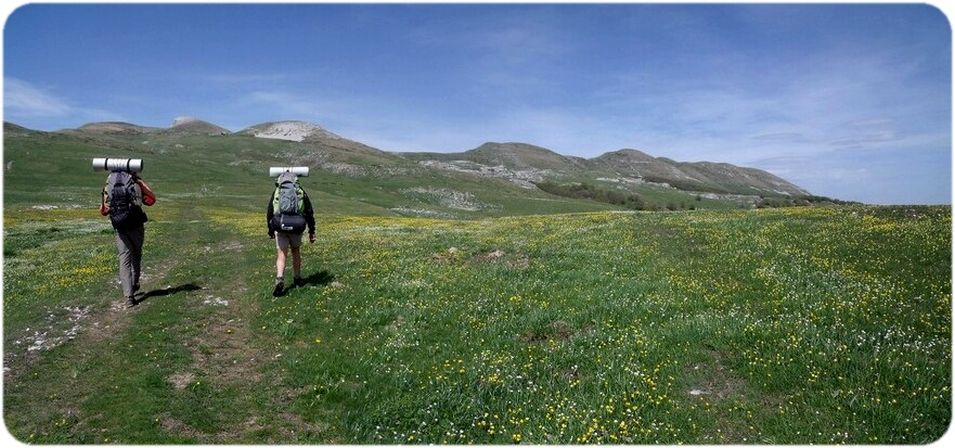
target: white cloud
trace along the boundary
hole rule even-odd
[[[3,100],[4,120],[21,122],[21,124],[29,124],[55,118],[58,121],[70,121],[80,123],[95,121],[120,121],[124,119],[120,115],[103,109],[79,107],[70,104],[67,100],[34,85],[26,81],[11,77],[4,77],[4,96]]]
[[[781,64],[772,65],[744,60],[728,75],[722,70],[664,73],[638,69],[610,74],[606,84],[592,95],[593,116],[615,116],[622,126],[628,124],[635,141],[622,143],[647,147],[651,153],[680,159],[717,160],[746,165],[764,158],[797,155],[820,155],[833,150],[859,150],[882,151],[907,149],[916,150],[920,147],[947,148],[950,136],[947,91],[937,84],[919,82],[916,57],[895,49],[863,53],[837,48],[825,52],[792,58]],[[723,67],[720,55],[702,55],[698,67]]]
[[[47,92],[24,81],[15,78],[4,77],[4,110],[6,115],[26,117],[60,117],[70,114],[72,108],[61,99]]]
[[[284,81],[290,79],[295,75],[288,73],[208,73],[197,75],[189,79],[200,79],[205,81],[227,85],[246,84],[258,84],[267,82],[272,83]]]
[[[369,109],[363,100],[357,98],[353,99],[344,99],[338,96],[324,95],[315,92],[305,91],[270,90],[255,90],[242,95],[237,101],[240,107],[254,107],[259,109],[258,116],[267,117],[271,120],[293,119],[315,122],[323,127],[331,125],[327,122],[345,122],[354,121],[359,123],[368,120],[367,111],[375,109]],[[366,113],[366,120],[362,120],[362,112]]]

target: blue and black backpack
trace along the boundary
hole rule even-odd
[[[273,228],[277,231],[289,233],[303,233],[308,224],[304,216],[304,190],[297,184],[297,177],[288,173],[284,173],[276,180],[277,186],[273,196]]]

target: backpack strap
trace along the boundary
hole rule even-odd
[[[304,209],[304,195],[305,197],[304,189],[300,186],[296,184],[297,207],[299,214],[304,215],[305,210]]]

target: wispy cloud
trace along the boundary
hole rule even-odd
[[[286,81],[293,78],[295,75],[288,73],[206,73],[193,76],[191,79],[198,79],[205,82],[219,83],[231,86],[233,85],[250,84],[273,83]]]
[[[9,116],[30,117],[60,117],[70,114],[72,108],[61,99],[27,82],[15,78],[7,77],[4,80],[4,102],[5,114]]]
[[[910,64],[899,63],[900,56],[888,51],[866,55],[858,55],[834,50],[827,53],[790,61],[786,65],[766,71],[743,73],[729,81],[720,72],[684,74],[666,78],[641,72],[617,73],[605,87],[594,92],[594,100],[600,112],[617,111],[620,119],[631,123],[636,135],[646,146],[660,148],[675,155],[706,157],[709,149],[723,148],[718,154],[734,161],[743,162],[790,154],[816,154],[838,149],[879,149],[907,147],[949,130],[945,110],[948,104],[934,86],[912,82],[913,70]]]
[[[513,65],[517,64],[538,63],[544,60],[551,60],[572,51],[568,44],[573,44],[558,37],[556,26],[551,23],[539,20],[531,22],[523,21],[516,23],[504,23],[488,29],[482,30],[470,36],[465,36],[476,48],[486,51],[489,61]]]
[[[562,30],[562,17],[536,7],[507,17],[499,14],[463,16],[452,19],[446,17],[438,21],[426,21],[406,31],[404,37],[409,43],[419,46],[425,51],[452,52],[458,56],[461,84],[473,86],[476,90],[494,89],[498,92],[520,97],[537,94],[556,88],[558,83],[554,81],[555,66],[579,49],[578,42]]]
[[[807,136],[799,132],[778,132],[774,133],[770,133],[757,135],[750,137],[754,140],[799,143],[803,143],[808,141]]]
[[[862,134],[856,134],[851,136],[838,138],[830,142],[829,144],[836,147],[845,148],[863,148],[870,144],[875,143],[896,142],[902,139],[895,131],[888,130],[874,133]]]
[[[361,122],[363,113],[366,119],[371,106],[364,100],[358,97],[345,97],[341,95],[326,94],[307,88],[297,89],[267,89],[250,91],[239,96],[236,100],[237,108],[250,107],[258,109],[256,115],[271,117],[275,119],[299,119],[318,122],[324,126],[329,126],[335,123],[350,122]]]
[[[425,47],[444,48],[451,48],[470,54],[477,54],[499,63],[515,63],[536,62],[544,58],[560,57],[573,49],[573,40],[561,37],[559,17],[540,10],[535,10],[509,16],[491,14],[485,17],[479,14],[454,17],[444,17],[430,21],[425,21],[405,31],[404,37],[411,42]]]
[[[45,119],[70,120],[85,122],[89,121],[122,120],[122,116],[102,109],[73,106],[65,99],[52,93],[47,89],[41,88],[23,80],[11,77],[4,77],[4,120],[14,121],[29,125],[35,123],[43,123]],[[45,126],[36,126],[41,129]]]

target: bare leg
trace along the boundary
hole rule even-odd
[[[277,273],[276,277],[279,278],[283,277],[286,264],[286,260],[287,250],[277,249],[276,267]]]
[[[295,278],[301,278],[301,255],[299,246],[291,248],[293,263],[293,270]]]

